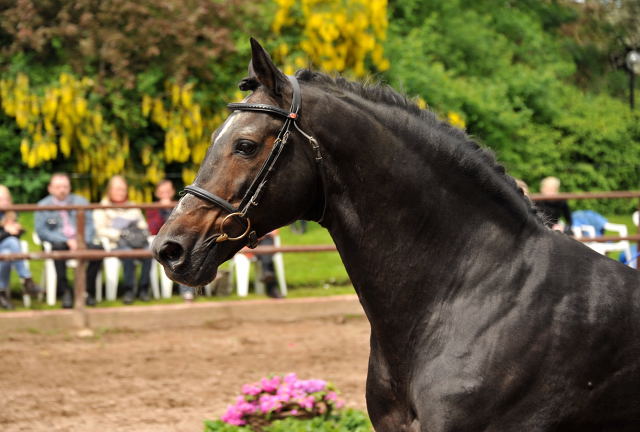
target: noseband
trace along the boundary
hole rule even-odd
[[[237,241],[246,238],[248,247],[255,248],[258,240],[255,230],[251,230],[251,220],[246,216],[250,208],[258,205],[258,199],[264,188],[274,167],[288,140],[292,125],[312,144],[316,162],[320,162],[322,158],[317,141],[311,136],[302,131],[296,122],[299,118],[298,114],[301,104],[301,93],[298,81],[294,76],[287,76],[292,86],[292,101],[289,111],[273,105],[244,103],[231,103],[226,106],[233,111],[248,111],[259,112],[276,115],[285,119],[284,123],[277,136],[271,152],[258,173],[245,193],[241,202],[237,208],[224,199],[194,184],[185,187],[182,194],[188,193],[226,210],[229,214],[220,221],[220,233],[215,240],[216,243],[227,241]],[[240,236],[230,237],[225,231],[225,223],[232,218],[239,218],[246,226],[245,230]]]

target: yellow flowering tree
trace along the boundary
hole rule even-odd
[[[78,79],[67,73],[62,73],[56,82],[44,88],[32,88],[27,75],[19,74],[13,79],[0,79],[0,96],[2,100],[2,108],[5,114],[14,118],[17,126],[22,132],[20,151],[24,163],[31,169],[46,162],[60,158],[71,160],[75,171],[79,173],[92,173],[98,184],[104,183],[110,176],[123,172],[128,161],[129,143],[127,135],[119,133],[114,125],[104,120],[104,115],[100,106],[89,103],[93,81],[87,78]],[[90,197],[91,190],[79,191]]]
[[[194,101],[194,84],[179,85],[175,83],[166,82],[164,95],[156,97],[144,95],[142,101],[142,114],[150,119],[164,131],[163,153],[153,154],[152,147],[144,147],[142,155],[144,165],[154,166],[162,160],[166,163],[176,162],[182,164],[182,180],[186,185],[194,180],[197,168],[203,160],[209,144],[210,135],[224,119],[225,111],[214,113]],[[153,183],[157,182],[159,172],[155,170],[151,173],[146,174],[155,178],[148,178]]]
[[[383,42],[386,38],[388,24],[387,17],[387,0],[276,0],[277,8],[272,24],[272,29],[280,38],[281,43],[277,47],[275,53],[276,60],[287,64],[286,73],[293,73],[293,67],[306,67],[309,61],[321,69],[330,72],[350,72],[356,77],[363,77],[369,69],[369,65],[379,71],[384,71],[390,67],[384,55]]]

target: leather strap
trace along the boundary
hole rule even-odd
[[[184,188],[184,193],[189,193],[204,200],[212,203],[222,208],[230,213],[235,213],[238,211],[232,204],[216,195],[215,195],[200,187],[195,185],[189,185]]]
[[[258,199],[274,168],[276,163],[286,144],[292,127],[293,126],[310,141],[314,149],[316,161],[320,165],[322,158],[316,140],[302,131],[297,124],[298,114],[301,104],[301,91],[297,79],[293,76],[287,76],[292,86],[292,100],[289,112],[279,107],[265,104],[235,103],[228,104],[228,108],[232,110],[259,112],[273,114],[285,118],[284,124],[279,132],[271,152],[258,173],[245,193],[237,210],[232,204],[216,195],[194,184],[185,187],[183,193],[188,193],[216,205],[239,218],[243,218],[249,228],[250,224],[246,215],[251,206],[258,206]],[[247,241],[252,248],[257,245],[256,231],[247,229]],[[326,207],[326,196],[322,216],[322,220]],[[237,240],[246,236],[243,236],[232,240]]]
[[[230,103],[226,106],[231,110],[250,111],[268,113],[274,114],[285,118],[289,118],[292,113],[288,111],[275,106],[264,104],[235,103]]]

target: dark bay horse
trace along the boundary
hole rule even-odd
[[[377,432],[492,431],[639,431],[640,427],[640,281],[636,271],[600,255],[567,236],[546,228],[529,202],[493,157],[466,136],[385,86],[368,86],[306,70],[285,77],[258,43],[253,40],[250,74],[239,87],[253,92],[240,104],[231,104],[232,113],[216,133],[196,179],[154,241],[153,251],[171,279],[196,287],[213,280],[217,267],[259,236],[298,219],[319,220],[332,236],[371,325],[371,348],[367,386],[367,406]]]

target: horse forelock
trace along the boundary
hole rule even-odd
[[[487,167],[500,179],[506,184],[508,189],[514,191],[526,205],[530,212],[538,222],[544,223],[541,215],[535,206],[504,168],[497,160],[494,153],[489,149],[481,146],[464,131],[438,119],[432,111],[422,109],[411,99],[383,83],[372,81],[363,82],[351,81],[339,76],[332,76],[307,69],[302,69],[296,72],[296,77],[301,81],[318,86],[328,91],[348,92],[379,105],[384,105],[402,109],[409,115],[419,118],[420,123],[436,130],[458,145],[462,144],[464,152],[455,152],[460,164],[471,170],[480,171],[483,167]]]

